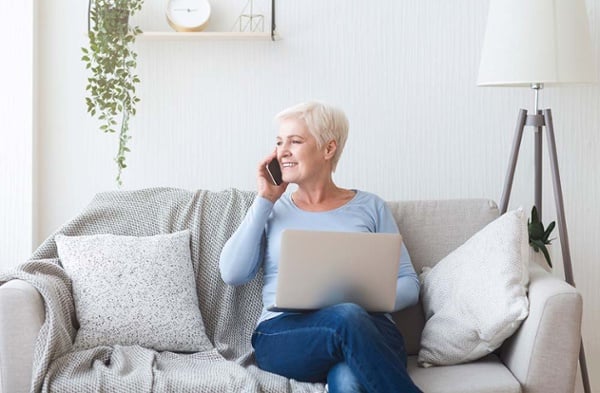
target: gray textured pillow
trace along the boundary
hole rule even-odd
[[[525,213],[520,209],[505,214],[489,224],[466,242],[439,262],[431,269],[425,268],[422,276],[422,303],[427,321],[422,333],[418,362],[422,366],[457,364],[474,360],[490,353],[500,346],[504,340],[514,333],[528,314],[528,301],[526,290],[528,279],[528,263],[529,247]]]
[[[195,352],[211,349],[212,345],[206,336],[199,308],[190,253],[190,234],[188,230],[180,232],[146,237],[119,236],[106,234],[89,236],[71,236],[57,235],[55,238],[61,263],[73,282],[73,294],[79,326],[73,349],[86,349],[104,345],[138,345],[160,351]]]

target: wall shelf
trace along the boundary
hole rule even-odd
[[[189,32],[163,31],[145,31],[137,36],[137,40],[146,41],[144,40],[155,41],[180,40],[190,41],[199,40],[232,40],[253,41],[270,40],[274,41],[280,39],[276,32],[275,5],[275,0],[271,0],[271,10],[270,31],[266,32],[248,32],[226,31],[211,31]]]
[[[245,40],[249,41],[256,40],[275,40],[279,39],[276,33],[264,32],[173,32],[166,32],[146,31],[137,36],[137,40],[151,40],[155,41],[168,40],[210,40]]]

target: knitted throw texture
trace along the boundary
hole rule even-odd
[[[21,279],[33,285],[40,293],[45,303],[45,321],[37,338],[34,355],[31,392],[192,392],[223,393],[228,392],[301,393],[324,392],[324,385],[302,383],[260,370],[255,365],[250,339],[261,310],[262,272],[250,282],[237,288],[225,285],[220,278],[218,263],[220,252],[224,244],[237,228],[255,197],[255,193],[233,189],[217,192],[200,190],[195,192],[170,188],[153,188],[135,191],[117,191],[98,194],[81,214],[61,227],[36,250],[31,259],[9,273],[0,275],[0,284],[12,279]],[[60,265],[53,236],[59,233],[72,236],[108,233],[119,235],[146,236],[179,231],[189,229],[191,233],[191,252],[201,313],[207,336],[213,346],[211,350],[190,354],[159,352],[138,346],[102,346],[82,351],[74,351],[72,346],[77,330],[77,321],[69,278]]]

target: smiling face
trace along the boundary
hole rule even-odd
[[[277,149],[277,157],[281,165],[283,180],[289,183],[301,184],[306,182],[315,181],[331,175],[331,158],[332,154],[328,151],[328,146],[323,146],[319,148],[316,138],[308,131],[306,125],[303,121],[290,118],[280,120],[279,127],[279,133],[276,139]]]
[[[326,149],[335,153],[331,158],[331,172],[335,171],[340,157],[345,145],[348,135],[349,125],[348,120],[344,112],[337,108],[317,101],[304,102],[283,110],[275,116],[275,120],[281,125],[284,120],[295,119],[302,122],[305,129],[316,139],[318,147],[326,146]]]

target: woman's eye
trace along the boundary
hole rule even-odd
[[[295,144],[300,144],[303,142],[299,140],[292,140],[292,143]]]
[[[281,146],[282,144],[282,142],[281,141],[277,141],[276,144],[276,146]]]

